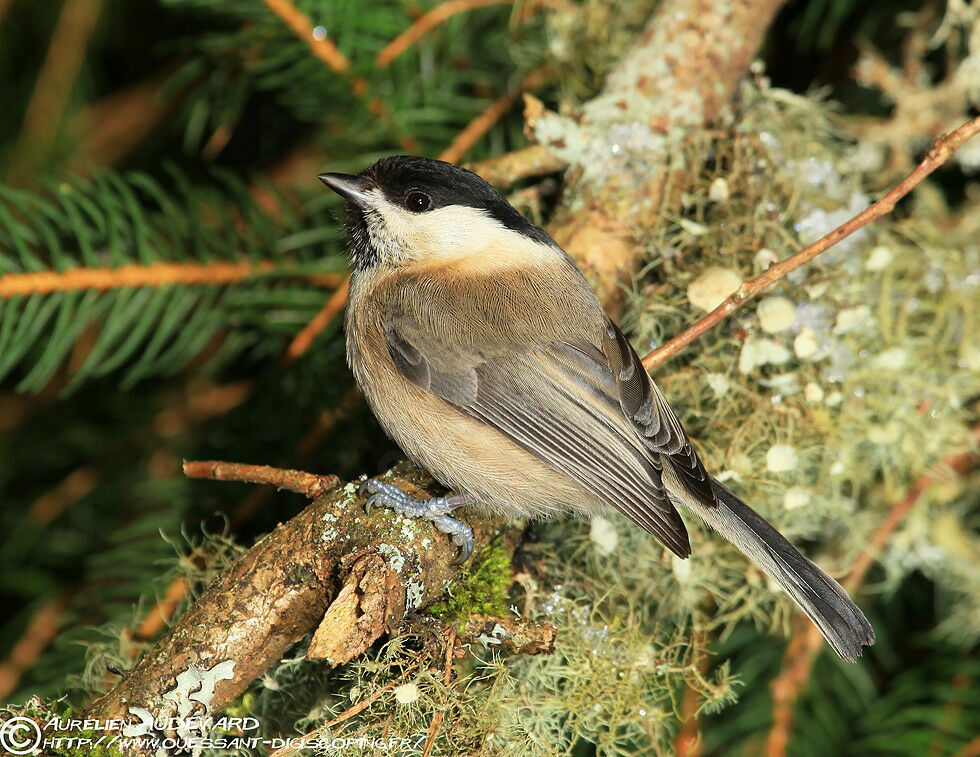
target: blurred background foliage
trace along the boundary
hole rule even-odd
[[[399,458],[355,393],[344,363],[341,320],[334,317],[296,359],[284,357],[289,344],[319,312],[345,274],[340,205],[313,180],[322,169],[356,171],[392,151],[441,155],[470,123],[499,100],[502,115],[458,156],[474,162],[524,146],[519,92],[526,86],[555,111],[589,100],[657,5],[651,0],[495,3],[454,15],[383,66],[376,57],[436,1],[206,0],[0,0],[0,292],[5,275],[55,273],[0,296],[0,597],[0,693],[5,701],[64,696],[77,705],[130,659],[160,628],[153,611],[182,574],[200,583],[237,550],[303,506],[296,496],[183,480],[180,459],[213,458],[287,466],[351,477],[383,471]],[[555,621],[569,644],[564,662],[474,663],[475,691],[512,701],[524,675],[542,708],[536,719],[502,732],[579,754],[688,751],[679,727],[684,685],[698,677],[705,710],[694,728],[704,754],[758,753],[773,718],[769,684],[782,668],[788,620],[761,586],[726,606],[725,588],[745,583],[746,565],[701,535],[705,594],[683,595],[725,616],[708,632],[709,661],[697,661],[683,645],[690,628],[662,629],[656,612],[617,638],[622,608],[669,606],[677,570],[647,536],[620,532],[620,545],[669,579],[616,578],[636,566],[591,555],[588,522],[535,525],[528,551],[540,563],[540,613],[550,591],[570,605],[586,600],[570,583],[610,593],[585,623],[572,609]],[[780,201],[848,206],[851,191],[877,192],[902,176],[940,132],[975,114],[980,87],[980,9],[965,0],[793,0],[777,16],[760,56],[765,65],[734,110],[756,134],[774,133],[786,162],[761,178],[781,178]],[[880,642],[858,667],[820,656],[795,711],[789,754],[966,754],[980,727],[979,479],[972,473],[949,485],[928,517],[956,514],[943,536],[904,532],[905,550],[872,572],[863,600]],[[841,519],[870,496],[893,501],[976,420],[980,333],[963,302],[977,304],[977,144],[900,210],[911,220],[875,231],[858,250],[884,246],[903,261],[893,288],[944,270],[968,288],[919,292],[927,314],[895,338],[915,366],[933,359],[914,345],[940,345],[945,352],[928,384],[914,384],[902,403],[934,390],[942,412],[908,413],[922,445],[888,460],[887,442],[856,452],[843,479],[825,474],[842,455],[805,444],[853,444],[887,422],[908,375],[877,387],[879,416],[830,410],[801,434],[805,474],[796,482],[771,476],[754,492],[766,502],[781,502],[788,482],[811,488],[831,504],[782,523],[792,537],[854,556],[861,546],[840,535]],[[713,181],[746,157],[717,142],[691,154],[706,167],[684,210],[688,224],[648,230],[649,264],[635,284],[626,321],[639,342],[655,345],[693,320],[684,288],[704,265],[722,258],[746,271],[768,236],[751,231],[756,206],[730,210],[728,238],[702,239],[701,225],[718,220]],[[716,464],[748,477],[765,450],[759,440],[784,441],[786,427],[765,419],[775,384],[720,401],[719,383],[694,383],[684,370],[661,382]],[[656,626],[666,693],[654,735],[633,716],[618,734],[606,719],[561,711],[589,701],[589,686],[623,677],[614,667],[585,676],[580,669],[603,627],[636,659],[644,629]],[[370,660],[342,674],[315,671],[316,690],[289,659],[244,703],[285,729],[309,725],[352,692],[388,679]],[[807,282],[875,306],[882,294],[837,255]],[[736,330],[756,325],[740,315],[692,364],[698,375],[734,376]],[[556,177],[514,188],[522,209],[543,218],[556,197]],[[850,165],[829,185],[791,175],[790,162],[806,158]],[[631,693],[651,692],[631,679],[618,694],[603,694],[611,712]],[[90,288],[65,287],[65,270],[92,271]],[[879,337],[870,331],[849,346],[862,361]],[[129,268],[141,286],[122,286],[104,270]],[[492,709],[459,715],[475,729],[494,717]],[[421,710],[396,721],[405,728],[428,723]],[[753,184],[732,181],[732,198],[752,196]],[[857,538],[871,530],[870,516],[854,515]],[[747,445],[746,460],[733,460],[725,445]]]

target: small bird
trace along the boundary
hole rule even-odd
[[[421,501],[376,478],[362,485],[374,503],[429,520],[453,538],[467,560],[473,548],[472,530],[450,515],[459,506],[472,505],[512,518],[549,516],[566,511],[591,516],[614,509],[656,537],[680,559],[692,553],[686,527],[675,505],[686,507],[732,543],[791,596],[841,657],[854,662],[874,639],[874,629],[843,589],[752,509],[708,473],[677,418],[626,338],[608,316],[576,264],[546,232],[528,221],[481,177],[459,166],[424,158],[397,155],[379,160],[359,175],[324,173],[317,178],[345,199],[347,232],[354,266],[346,319],[347,357],[358,385],[387,434],[415,461],[455,494]]]

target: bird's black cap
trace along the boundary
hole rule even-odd
[[[412,192],[424,192],[431,200],[430,210],[451,206],[467,206],[483,210],[506,227],[545,244],[556,245],[548,234],[528,221],[484,179],[471,171],[447,162],[414,156],[401,155],[382,158],[357,176],[338,174],[321,174],[318,178],[358,207],[363,208],[362,193],[375,188],[379,189],[390,202],[405,207]]]

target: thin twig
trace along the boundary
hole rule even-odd
[[[146,265],[126,265],[115,268],[74,268],[61,271],[49,271],[14,273],[0,276],[0,299],[24,295],[92,289],[105,291],[110,289],[181,284],[191,285],[210,284],[229,284],[271,271],[275,266],[270,260],[257,263],[235,263],[225,262],[203,263],[157,263]]]
[[[296,470],[277,468],[261,465],[252,465],[219,461],[185,461],[182,467],[184,474],[190,478],[208,479],[226,481],[236,481],[259,484],[268,484],[304,495],[309,499],[315,499],[339,484],[341,479],[333,475],[318,475]]]
[[[494,101],[478,116],[474,119],[457,135],[449,146],[439,157],[442,160],[453,163],[458,162],[473,146],[484,135],[509,111],[525,91],[536,88],[549,79],[550,73],[549,67],[542,67],[531,72],[523,78],[518,87]]]
[[[787,259],[773,265],[763,274],[743,284],[717,308],[686,330],[646,356],[642,363],[648,370],[654,368],[680,351],[774,283],[872,221],[892,211],[896,203],[929,175],[942,165],[969,139],[980,132],[980,116],[936,140],[934,146],[917,168],[885,196],[819,240]]]
[[[416,43],[427,33],[437,26],[457,14],[484,7],[496,5],[511,5],[515,0],[447,0],[419,17],[407,30],[400,34],[387,45],[376,57],[376,65],[380,68],[387,67],[395,59]]]
[[[37,78],[34,90],[26,108],[23,124],[8,176],[15,179],[25,176],[38,161],[46,157],[53,144],[73,88],[84,59],[86,50],[101,10],[103,0],[65,0],[44,61]]]
[[[32,667],[43,651],[59,631],[60,620],[67,606],[65,597],[58,597],[45,602],[32,616],[22,634],[12,647],[7,658],[0,666],[0,701],[6,701],[17,685],[23,672]]]
[[[454,655],[457,636],[455,628],[451,627],[448,630],[448,634],[444,668],[444,678],[443,682],[446,687],[450,686],[452,679],[452,663]],[[430,756],[439,727],[445,715],[445,710],[439,710],[434,715],[429,728],[423,752],[423,757],[428,757]]]
[[[287,366],[303,355],[320,333],[346,305],[350,284],[349,275],[344,281],[334,292],[323,307],[305,327],[296,335],[288,346],[283,360]]]
[[[333,71],[344,72],[350,67],[347,59],[331,40],[325,36],[314,35],[314,27],[308,17],[300,11],[288,0],[265,0],[267,6],[286,23],[289,28],[302,40],[307,42],[317,57],[324,61]]]
[[[823,646],[821,634],[811,623],[800,627],[792,637],[785,653],[783,670],[771,684],[773,703],[773,723],[766,742],[764,757],[785,757],[792,729],[793,707],[809,675],[816,657]],[[962,474],[971,468],[980,459],[975,448],[939,461],[916,480],[906,496],[892,507],[869,541],[868,545],[855,560],[842,586],[852,594],[861,584],[869,567],[891,536],[928,488],[951,473]],[[975,445],[980,439],[980,424],[971,429],[970,440]]]

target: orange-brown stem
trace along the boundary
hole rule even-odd
[[[0,299],[26,295],[92,289],[104,291],[117,288],[154,287],[183,284],[187,285],[226,284],[233,283],[274,270],[274,263],[267,261],[257,263],[233,263],[225,262],[203,263],[157,263],[146,265],[127,265],[114,268],[74,268],[61,271],[49,271],[13,273],[0,276]]]
[[[185,461],[182,466],[184,474],[190,478],[208,479],[226,481],[238,481],[259,484],[268,484],[304,495],[310,499],[314,499],[340,484],[340,479],[333,475],[320,475],[289,469],[274,468],[270,466],[214,461]]]
[[[377,55],[375,62],[380,69],[388,66],[396,58],[406,51],[432,29],[455,15],[475,9],[495,5],[507,5],[512,4],[514,0],[447,0],[419,17],[409,28],[394,39]]]

